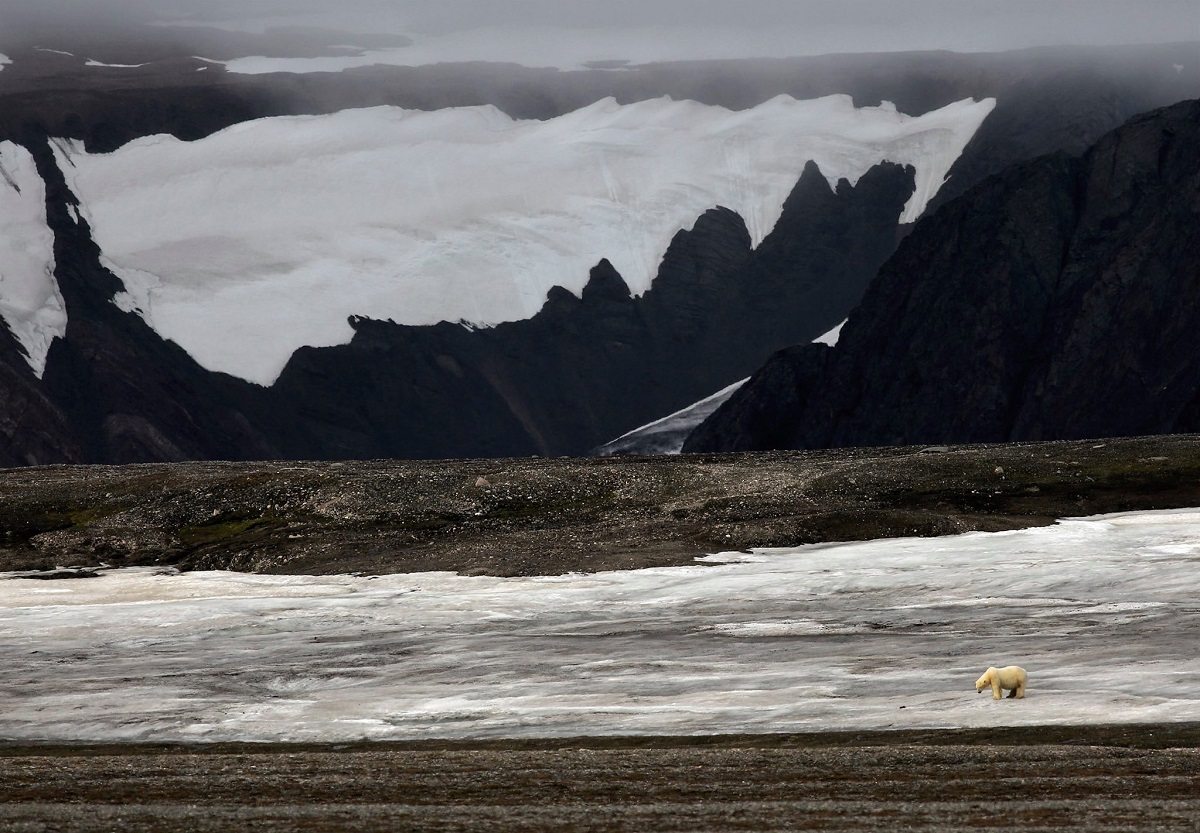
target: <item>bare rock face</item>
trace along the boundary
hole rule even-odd
[[[1135,119],[1106,136],[1079,159],[1058,153],[1016,167],[989,179],[920,222],[883,269],[842,332],[839,344],[815,360],[813,350],[780,354],[690,437],[684,451],[711,451],[747,447],[795,448],[1076,438],[1190,432],[1200,428],[1200,154],[1200,102],[1186,102]]]

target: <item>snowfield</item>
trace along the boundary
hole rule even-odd
[[[770,231],[807,161],[814,160],[831,182],[856,179],[883,159],[915,166],[918,190],[902,214],[906,223],[918,217],[995,102],[965,100],[915,118],[887,106],[856,109],[847,95],[804,101],[779,96],[745,112],[664,98],[621,106],[610,98],[549,121],[519,121],[490,106],[421,112],[385,107],[245,122],[190,144],[164,135],[143,138],[108,154],[88,154],[77,144],[62,141],[58,159],[109,264],[127,286],[117,303],[140,312],[157,332],[181,345],[205,367],[270,385],[297,347],[345,344],[353,334],[346,318],[358,315],[412,324],[465,320],[481,326],[534,315],[554,284],[579,293],[592,266],[606,256],[639,294],[648,288],[672,236],[714,205],[724,205],[743,215],[756,244]]]
[[[0,656],[7,678],[0,695],[0,738],[12,740],[322,740],[680,734],[1200,720],[1195,576],[1200,560],[1200,509],[1102,516],[1017,532],[825,545],[709,556],[696,566],[556,577],[505,579],[435,573],[373,577],[291,577],[130,569],[72,581],[0,580]],[[1028,698],[996,702],[973,687],[984,667],[1013,663],[1028,668]]]
[[[64,336],[67,322],[66,310],[54,273],[55,263],[52,234],[47,225],[45,187],[28,150],[11,142],[0,142],[0,317],[25,351],[28,364],[39,379],[43,374],[50,345],[54,338]]]

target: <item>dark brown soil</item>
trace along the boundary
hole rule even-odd
[[[103,467],[49,467],[0,471],[0,570],[42,570],[70,566],[173,565],[182,569],[224,569],[295,574],[380,573],[444,570],[496,575],[531,575],[686,564],[702,553],[755,547],[1027,527],[1067,516],[1200,505],[1200,436],[1189,436],[931,448],[887,448],[707,456],[428,461],[197,463]]]
[[[602,739],[480,744],[368,744],[337,747],[275,745],[51,747],[0,748],[0,827],[9,831],[230,831],[567,830],[582,831],[815,830],[1019,830],[1158,831],[1195,830],[1200,806],[1200,726],[1175,725],[795,735],[754,737]]]

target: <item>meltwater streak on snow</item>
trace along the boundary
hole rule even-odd
[[[28,364],[39,379],[43,374],[50,345],[54,338],[65,335],[67,320],[66,308],[54,274],[55,264],[52,233],[47,225],[45,187],[30,153],[24,148],[11,142],[0,142],[0,316],[25,351]]]
[[[1069,520],[1052,527],[1005,533],[823,545],[711,556],[709,565],[556,577],[503,579],[435,573],[378,577],[285,577],[219,573],[166,575],[135,568],[67,582],[0,580],[0,662],[7,672],[0,693],[0,738],[16,740],[304,740],[750,732],[1200,720],[1197,642],[1200,613],[1193,588],[1200,561],[1200,509]],[[996,702],[973,688],[984,667],[1019,662],[1031,673],[1027,699]]]
[[[724,205],[744,216],[756,244],[773,227],[806,162],[814,159],[831,182],[856,179],[883,159],[916,166],[917,190],[902,219],[916,219],[995,102],[965,100],[916,118],[900,114],[891,106],[857,109],[846,95],[806,101],[780,96],[746,112],[663,98],[622,106],[610,98],[550,121],[518,121],[489,106],[422,112],[383,107],[312,117],[285,117],[246,122],[190,144],[164,135],[142,138],[110,154],[90,154],[64,141],[59,161],[88,218],[98,245],[129,291],[118,303],[141,311],[157,332],[181,345],[205,367],[269,385],[296,348],[346,343],[353,335],[346,318],[356,314],[414,325],[461,319],[485,325],[530,317],[556,283],[579,293],[592,266],[606,256],[638,293],[646,290],[673,235],[713,206]]]

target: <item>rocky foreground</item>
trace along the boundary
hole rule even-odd
[[[1194,725],[661,739],[575,740],[532,744],[354,745],[342,748],[264,745],[0,748],[0,827],[26,831],[239,831],[348,830],[531,831],[862,830],[870,828],[932,831],[1193,830],[1200,805],[1200,734]]]
[[[1061,517],[1200,505],[1200,435],[1022,444],[917,447],[663,457],[337,462],[187,463],[112,467],[54,466],[0,472],[0,571],[37,571],[48,577],[85,576],[89,567],[147,565],[295,574],[386,573],[447,570],[470,574],[513,576],[678,565],[710,552],[819,542],[1001,530],[1048,524]]]

